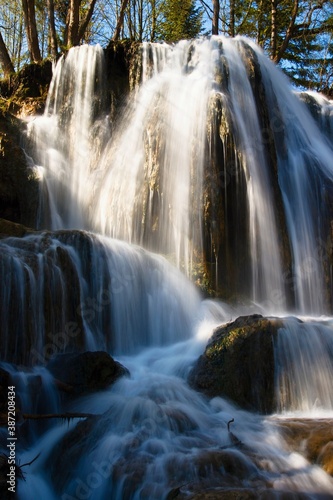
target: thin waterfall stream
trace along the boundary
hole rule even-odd
[[[247,498],[333,498],[333,477],[297,450],[291,450],[279,426],[290,418],[329,421],[333,418],[333,303],[331,235],[333,188],[333,143],[326,124],[333,111],[329,101],[315,100],[324,115],[317,121],[286,79],[253,42],[241,37],[232,39],[216,36],[172,45],[143,43],[138,53],[136,85],[129,94],[116,118],[110,112],[106,63],[102,47],[85,45],[71,49],[55,66],[44,114],[28,122],[24,145],[41,177],[38,229],[21,238],[0,239],[0,313],[4,320],[1,329],[1,371],[16,388],[22,424],[16,452],[22,465],[34,460],[25,470],[25,480],[18,480],[19,500],[128,499],[206,498],[205,492],[213,490],[227,499],[242,493]],[[272,355],[272,366],[262,385],[273,384],[270,412],[242,406],[227,396],[208,393],[209,380],[199,392],[190,382],[191,375],[203,358],[223,356],[228,347],[213,347],[222,324],[229,328],[238,317],[247,318],[237,331],[241,338],[255,321],[268,321],[272,339],[267,348]],[[104,383],[104,364],[97,375],[88,365],[78,365],[75,355],[112,355],[121,376],[108,385]],[[95,376],[105,384],[98,388],[82,388],[80,376],[89,384]],[[73,386],[61,378],[64,371],[72,373]],[[6,429],[1,428],[1,446],[5,451]],[[32,419],[37,414],[51,417],[41,421]],[[66,415],[83,415],[65,422]]]

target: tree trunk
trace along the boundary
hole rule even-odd
[[[139,22],[139,35],[138,40],[141,44],[143,40],[143,8],[144,8],[142,0],[140,0],[139,5],[139,10],[138,14]]]
[[[219,19],[220,1],[218,0],[213,0],[213,10],[212,29],[212,35],[218,35],[219,31]]]
[[[34,0],[22,0],[22,5],[24,14],[28,45],[30,56],[32,62],[40,62],[42,58],[41,57],[39,46],[37,29],[35,11],[35,4]]]
[[[235,35],[235,0],[230,0],[230,20],[229,35],[232,37],[236,36]]]
[[[270,56],[272,60],[274,60],[276,55],[277,49],[277,0],[271,0],[271,33],[270,48],[271,52]]]
[[[128,3],[129,0],[122,0],[121,7],[116,27],[112,40],[115,41],[119,40],[121,30],[123,26],[125,11],[127,7]]]
[[[294,0],[294,4],[291,19],[287,30],[286,35],[279,49],[279,51],[275,51],[275,54],[273,60],[277,63],[280,61],[284,54],[288,46],[290,39],[292,38],[296,20],[299,8],[299,2],[298,0]]]
[[[21,57],[24,33],[24,25],[23,16],[20,20],[19,29],[17,38],[18,38],[15,54],[15,58],[14,59],[16,62],[17,67],[16,69],[18,70],[20,66]]]
[[[90,5],[89,3],[89,8],[86,15],[84,19],[80,25],[78,37],[78,42],[80,42],[84,37],[88,26],[91,20],[95,6],[97,0],[91,0]]]
[[[10,57],[6,46],[3,39],[1,32],[0,33],[0,63],[5,77],[9,77],[11,74],[15,73],[14,67]]]
[[[155,41],[156,33],[157,15],[156,12],[156,0],[151,0],[152,10],[152,21],[151,36],[151,40],[149,40],[153,42]]]
[[[261,46],[262,44],[262,40],[263,20],[263,0],[260,0],[258,7],[257,26],[257,31],[256,40],[257,44]]]
[[[48,4],[49,28],[50,52],[53,58],[56,59],[58,55],[58,48],[56,32],[55,26],[54,7],[54,0],[48,0]]]
[[[78,39],[79,25],[79,14],[80,0],[70,0],[70,4],[68,21],[68,25],[67,42],[66,44],[68,48],[72,47],[77,45],[79,41]]]

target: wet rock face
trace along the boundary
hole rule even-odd
[[[107,104],[112,118],[117,118],[123,107],[125,98],[133,87],[137,84],[136,78],[137,80],[138,67],[137,54],[139,51],[139,45],[133,42],[126,41],[116,42],[111,41],[108,46],[104,51],[106,66],[109,101]]]
[[[43,63],[27,65],[11,79],[0,81],[0,95],[6,99],[0,99],[0,217],[16,223],[20,223],[35,228],[39,199],[39,182],[37,172],[28,165],[27,158],[22,148],[22,133],[26,123],[18,119],[43,112],[49,85],[52,75],[52,61],[44,61]]]
[[[308,460],[312,463],[318,464],[321,467],[329,474],[333,477],[333,433],[332,420],[322,419],[323,420],[303,419],[288,419],[275,422],[291,451],[296,451],[302,454]]]
[[[0,238],[7,237],[22,237],[34,231],[21,224],[14,223],[10,221],[3,219],[0,218]]]
[[[274,357],[273,342],[278,330],[282,325],[282,321],[274,318],[265,318],[260,315],[239,317],[235,322],[216,328],[206,348],[204,353],[198,360],[189,375],[189,383],[193,388],[202,392],[211,397],[219,396],[228,398],[242,407],[249,410],[267,414],[273,412],[275,408],[274,395]]]
[[[11,119],[0,112],[0,218],[7,219],[13,222],[23,224],[29,226],[34,227],[38,208],[39,198],[39,182],[35,171],[28,166],[26,157],[23,150],[20,145],[20,126],[17,120]]]
[[[70,353],[60,354],[50,361],[47,368],[58,381],[65,385],[75,394],[83,395],[82,394],[104,389],[111,385],[119,378],[123,376],[129,376],[129,371],[105,352],[101,351],[95,352],[87,352],[79,354]]]

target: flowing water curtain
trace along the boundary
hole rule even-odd
[[[2,240],[1,245],[2,252],[1,259],[5,278],[1,287],[1,298],[2,316],[6,319],[1,326],[1,340],[2,359],[16,363],[32,364],[43,363],[54,354],[69,349],[95,348],[100,343],[98,339],[98,330],[93,332],[88,328],[81,308],[84,308],[84,302],[89,293],[97,294],[97,290],[86,291],[90,280],[88,261],[90,251],[87,252],[88,240],[78,236],[82,245],[75,239],[75,235],[69,236],[74,246],[66,245],[66,234],[53,238],[47,234],[36,236],[31,236],[24,239],[14,239]],[[80,257],[75,249],[75,242],[80,248]]]
[[[105,74],[103,50],[98,46],[83,45],[72,49],[59,60],[54,72],[43,117],[37,118],[29,124],[28,135],[35,145],[33,154],[36,164],[43,166],[46,198],[44,205],[50,207],[50,220],[42,221],[40,225],[51,229],[72,228],[89,228],[89,207],[93,192],[94,177],[100,153],[101,143],[105,143],[105,137],[110,133],[105,120]]]
[[[0,289],[2,323],[0,329],[2,359],[11,362],[33,365],[42,364],[59,352],[90,350],[105,350],[114,354],[128,354],[148,346],[160,346],[183,340],[191,336],[200,301],[198,292],[188,280],[162,258],[147,253],[124,243],[96,237],[86,232],[64,232],[46,233],[21,239],[14,238],[1,241],[1,271],[3,278]]]
[[[333,104],[331,100],[316,92],[307,91],[305,92],[299,92],[298,95],[303,102],[305,103],[318,124],[322,133],[326,135],[331,142],[333,141]]]
[[[235,158],[248,182],[247,205],[240,201],[249,214],[239,214],[241,219],[249,217],[252,263],[252,289],[250,293],[254,300],[262,300],[272,289],[283,294],[282,275],[274,210],[271,200],[264,156],[261,152],[259,123],[256,118],[257,114],[245,68],[237,49],[225,40],[214,39],[194,42],[180,42],[175,48],[147,43],[143,50],[143,84],[131,111],[127,115],[116,142],[112,141],[108,153],[104,156],[102,170],[106,171],[97,197],[98,203],[95,212],[95,227],[100,228],[105,234],[142,244],[156,251],[175,255],[175,263],[189,272],[194,255],[203,255],[204,175],[209,177],[213,159],[208,158],[207,121],[212,95],[221,87],[228,96],[224,101],[230,108],[223,112],[232,115],[232,132],[237,150]],[[211,228],[212,247],[217,247],[219,238],[214,226],[221,228],[221,220],[205,221]],[[228,88],[228,80],[231,85],[237,80],[244,82],[231,92]],[[240,101],[246,97],[252,112],[248,114]],[[234,164],[217,165],[217,170],[227,169],[229,174]],[[224,61],[222,71],[215,70],[223,57]],[[206,206],[210,208],[212,194],[208,193]],[[216,263],[220,260],[216,248],[213,252]],[[222,202],[227,209],[232,196]],[[224,196],[224,192],[217,192],[217,200]],[[249,116],[253,116],[253,123],[249,123]],[[222,253],[221,262],[227,258]],[[243,243],[244,253],[248,250]],[[223,223],[228,228],[228,220]],[[254,142],[259,150],[253,148]]]
[[[292,306],[303,312],[320,313],[327,310],[331,292],[327,283],[329,260],[316,255],[316,249],[329,237],[330,215],[331,150],[305,108],[292,93],[287,82],[255,45],[242,38],[231,40],[219,36],[190,42],[184,41],[176,45],[144,44],[142,48],[142,84],[133,95],[108,144],[104,147],[108,132],[99,103],[103,101],[101,49],[84,47],[72,49],[65,60],[59,63],[51,88],[48,109],[42,120],[36,120],[32,128],[43,132],[38,138],[36,147],[45,175],[52,223],[54,227],[89,227],[103,234],[141,245],[156,252],[165,254],[190,276],[194,262],[198,262],[213,283],[213,289],[225,297],[240,295],[265,306],[270,312],[280,312]],[[45,134],[46,122],[51,132]],[[73,95],[68,89],[75,86]]]
[[[325,267],[327,239],[330,235],[330,223],[329,200],[331,196],[330,185],[333,179],[332,146],[322,134],[306,108],[291,91],[282,73],[270,65],[257,47],[253,43],[252,48],[257,53],[268,100],[271,104],[269,108],[270,130],[273,135],[278,164],[279,184],[282,194],[290,244],[293,257],[291,272],[284,277],[291,287],[295,297],[296,306],[301,312],[318,314],[329,311],[328,293],[325,283],[328,271]]]
[[[200,252],[202,247],[201,224],[202,173],[204,160],[207,102],[210,92],[211,73],[209,41],[199,43],[183,42],[175,47],[150,44],[144,45],[144,82],[131,105],[116,136],[111,142],[102,162],[102,168],[105,173],[96,199],[98,204],[94,210],[94,225],[105,234],[137,243],[158,252],[171,255],[176,264],[189,272],[195,246]]]
[[[221,108],[227,107],[227,111],[221,111],[219,120],[220,148],[220,165],[230,171],[229,180],[223,172],[223,192],[218,193],[215,187],[215,204],[219,196],[224,200],[220,213],[224,220],[219,229],[219,238],[214,236],[222,248],[219,258],[220,265],[228,256],[230,249],[241,248],[245,258],[237,257],[243,274],[238,285],[238,293],[242,291],[241,281],[246,282],[245,295],[263,306],[266,310],[279,313],[293,307],[302,312],[320,313],[329,311],[329,297],[332,293],[329,278],[329,255],[330,219],[332,215],[330,209],[332,169],[331,165],[332,147],[317,127],[307,110],[292,92],[287,81],[254,44],[245,39],[239,37],[235,40],[221,39],[219,48],[221,69],[217,81],[221,90]],[[232,243],[230,222],[235,220],[243,224],[244,238],[240,231],[236,237],[237,245]],[[233,209],[232,201],[236,196],[243,208],[243,215]],[[235,151],[234,159],[230,153],[230,144],[234,144]],[[241,169],[242,177],[235,183]],[[247,268],[252,270],[250,277],[246,272]],[[220,284],[226,278],[219,276]],[[215,131],[214,141],[219,139]],[[247,188],[242,192],[244,181]],[[247,258],[247,243],[250,251]],[[225,152],[229,154],[226,162]],[[230,189],[233,180],[234,188]]]
[[[275,344],[275,370],[277,411],[281,413],[286,412],[304,412],[310,415],[314,411],[331,411],[333,407],[332,382],[333,378],[333,335],[332,322],[322,323],[311,321],[302,322],[296,318],[284,319],[284,327],[279,330]]]
[[[258,108],[254,98],[248,73],[243,58],[242,44],[225,39],[222,46],[223,56],[225,56],[228,75],[227,89],[235,143],[237,151],[247,184],[247,206],[248,214],[244,214],[249,219],[249,236],[252,276],[252,289],[248,292],[253,301],[260,302],[269,297],[272,290],[284,291],[282,276],[282,267],[278,241],[279,237],[276,219],[275,199],[271,186],[271,167],[265,154],[265,149],[262,143],[262,133]],[[251,57],[251,54],[244,53],[245,57]],[[279,305],[283,309],[284,303]]]
[[[20,455],[21,463],[26,463],[43,448],[42,460],[34,462],[26,481],[20,484],[20,498],[32,500],[41,495],[46,498],[88,495],[95,499],[145,496],[158,499],[173,489],[189,483],[205,487],[214,484],[266,490],[272,485],[272,494],[332,494],[332,479],[297,454],[287,452],[265,419],[239,411],[220,397],[209,401],[192,391],[183,379],[197,351],[191,342],[176,343],[191,337],[200,300],[194,287],[162,258],[126,243],[79,232],[59,232],[1,241],[0,258],[5,279],[0,288],[3,317],[9,317],[19,326],[12,338],[9,325],[3,331],[0,344],[7,359],[31,362],[25,358],[35,344],[41,362],[44,354],[67,349],[64,320],[77,325],[69,333],[71,350],[100,349],[126,355],[142,351],[136,356],[127,356],[132,377],[119,381],[111,390],[76,402],[75,410],[101,413],[81,423],[55,427],[26,454]],[[306,239],[295,223],[306,229],[298,212],[307,212],[313,240],[315,221],[310,212],[311,198],[307,199],[314,176],[305,169],[305,181],[299,184],[291,174],[291,183],[298,186],[305,199],[301,207],[285,177],[280,182],[280,193],[268,183],[281,167],[267,152],[268,147],[259,129],[271,116],[267,111],[282,97],[294,111],[295,97],[289,99],[289,88],[275,100],[268,89],[274,87],[275,72],[269,66],[261,81],[262,101],[254,90],[253,70],[256,58],[247,59],[248,42],[214,39],[167,48],[168,56],[138,91],[124,122],[115,134],[91,180],[87,173],[87,187],[98,199],[93,227],[130,241],[136,241],[159,251],[173,253],[179,265],[190,259],[192,235],[187,230],[193,228],[201,234],[205,225],[211,234],[212,255],[218,262],[218,280],[227,280],[220,271],[225,255],[240,247],[237,257],[246,252],[237,279],[250,268],[244,289],[247,298],[263,301],[271,285],[286,300],[279,286],[285,286],[284,259],[275,248],[272,257],[264,254],[280,235],[284,224],[277,215],[277,207],[267,196],[282,200],[287,220],[286,230],[292,241],[294,265],[298,262],[297,238],[303,243]],[[331,349],[331,327],[312,325],[297,327],[301,338],[293,338],[293,321],[287,321],[280,341],[288,340],[277,361],[298,380],[296,394],[288,395],[281,404],[285,410],[303,400],[303,379],[309,372],[294,370],[295,359],[302,365],[310,364],[318,377],[324,372],[317,359]],[[313,394],[319,392],[322,405],[331,409],[327,388],[332,376],[329,365],[325,382],[307,384],[309,406],[314,405]],[[305,288],[303,300],[300,289],[302,279],[294,282],[297,307],[321,308]],[[54,183],[49,189],[59,224],[71,223],[60,211]],[[293,136],[288,145],[292,159],[303,142]],[[319,160],[315,168],[330,178],[330,166]],[[280,377],[279,384],[284,395],[292,380]],[[77,216],[76,209],[84,211],[91,198],[87,197],[70,215]],[[193,207],[201,202],[208,217],[197,214]],[[279,130],[274,129],[276,145],[282,155]],[[299,344],[290,362],[289,337],[293,346]],[[319,287],[323,284],[309,276],[307,284]],[[317,129],[312,128],[319,147],[323,144]],[[293,207],[296,223],[289,220],[289,205]],[[312,242],[304,250],[306,257],[314,247]],[[264,121],[259,102],[266,103]],[[235,420],[230,433],[227,425],[232,416]],[[261,54],[252,49],[263,67]],[[302,111],[301,121],[308,121],[308,115]],[[175,68],[169,66],[169,56],[174,59]],[[16,294],[18,308],[10,303]],[[230,183],[220,181],[230,173]],[[196,114],[203,123],[193,124]],[[190,98],[187,109],[185,90]],[[312,150],[306,158],[311,164]],[[65,170],[72,162],[62,164]],[[158,121],[159,109],[163,119]]]

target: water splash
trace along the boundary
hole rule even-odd
[[[279,434],[269,421],[240,410],[218,397],[209,402],[189,388],[184,380],[163,370],[175,356],[189,360],[186,344],[171,346],[158,352],[155,348],[130,361],[131,378],[120,379],[110,391],[87,397],[71,405],[71,410],[92,412],[98,415],[71,429],[62,439],[44,465],[45,470],[52,469],[52,477],[48,480],[60,498],[79,498],[84,491],[93,500],[146,497],[152,500],[164,498],[175,488],[188,495],[196,491],[214,487],[249,489],[257,492],[261,489],[271,495],[303,493],[308,499],[313,495],[328,495],[332,487],[332,479],[317,468],[313,467],[300,455],[287,452]],[[234,422],[229,432],[227,423],[234,418]],[[75,450],[79,442],[82,452],[78,455]]]

